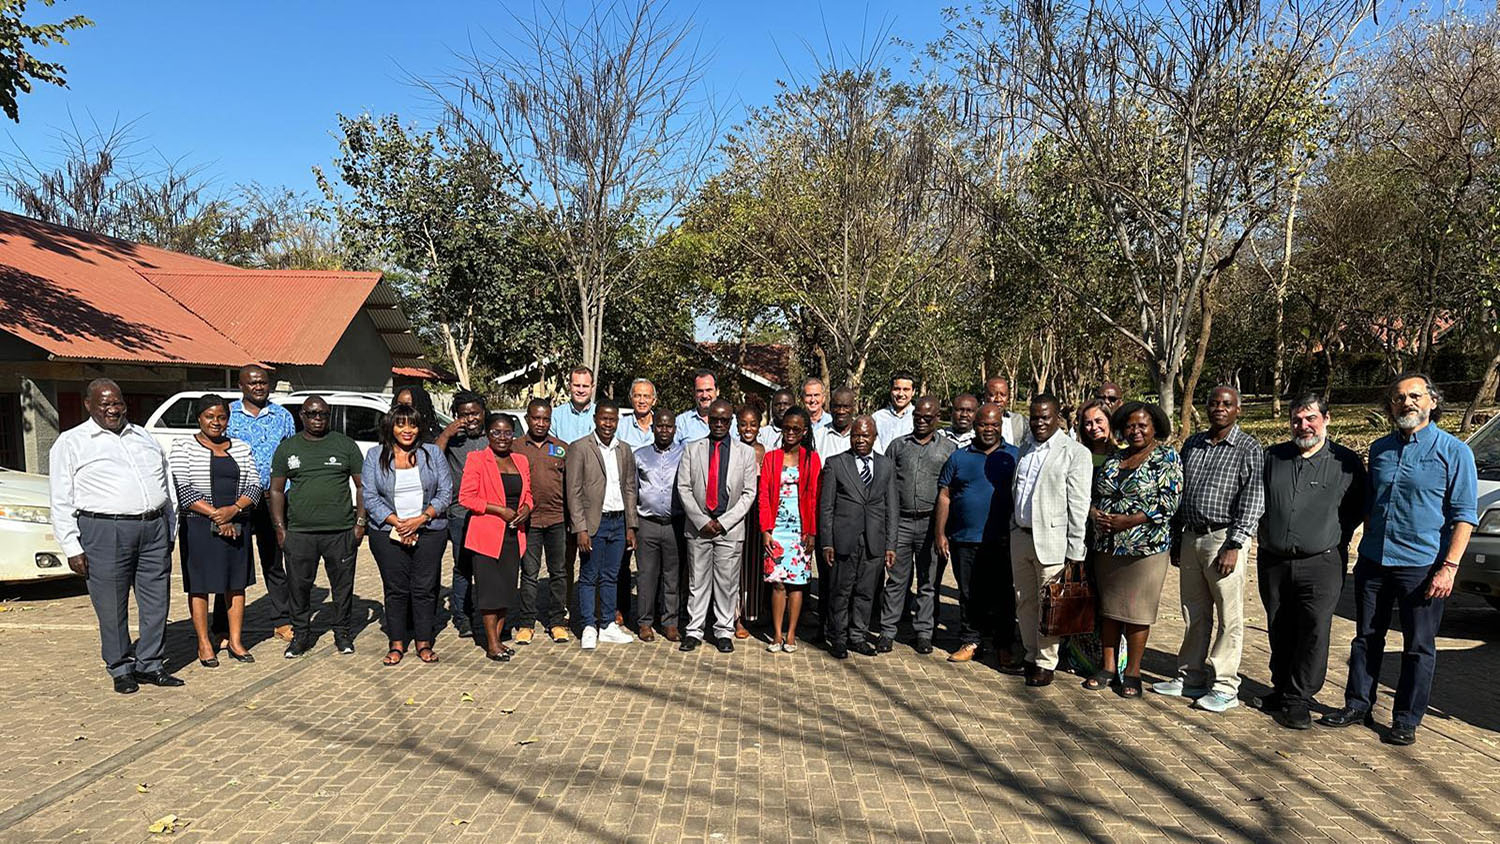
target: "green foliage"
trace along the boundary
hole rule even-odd
[[[30,24],[23,20],[28,0],[0,0],[0,107],[10,119],[19,123],[18,95],[33,92],[33,80],[66,88],[65,67],[60,63],[41,60],[31,52],[33,48],[69,44],[65,33],[94,25],[93,21],[83,15],[74,15],[56,23]],[[53,6],[56,0],[41,0],[45,6]]]

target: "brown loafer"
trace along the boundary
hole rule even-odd
[[[968,662],[973,660],[978,650],[978,644],[969,643],[962,646],[948,657],[948,662]]]
[[[744,640],[750,638],[750,632],[744,627],[742,623],[737,620],[734,635],[736,639]]]
[[[280,639],[284,641],[291,642],[293,638],[293,627],[289,624],[275,626],[274,633],[275,638]]]
[[[665,639],[670,642],[679,642],[681,638],[677,626],[666,626],[663,633]]]
[[[655,636],[654,632],[651,626],[647,625],[643,625],[639,627],[638,635],[640,640],[644,642],[649,642],[654,640]]]
[[[1041,687],[1051,685],[1054,679],[1054,670],[1045,668],[1038,667],[1033,672],[1026,680],[1025,685],[1032,687]]]

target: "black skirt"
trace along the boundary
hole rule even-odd
[[[510,609],[519,605],[519,582],[521,558],[518,533],[514,529],[507,526],[498,558],[475,553],[473,560],[473,575],[472,598],[474,607],[481,611],[493,611]],[[521,480],[518,474],[501,474],[507,502],[518,503],[521,495]]]

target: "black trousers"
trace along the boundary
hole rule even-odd
[[[311,590],[316,577],[318,562],[322,561],[329,581],[330,597],[334,610],[333,630],[336,636],[346,639],[352,638],[353,589],[357,548],[352,529],[329,532],[287,532],[283,549],[288,588],[288,601],[294,634],[300,637],[311,636]]]
[[[565,625],[568,605],[568,590],[571,577],[571,561],[566,552],[569,537],[565,522],[543,528],[532,527],[528,530],[526,550],[522,560],[517,627],[530,627],[538,620],[538,580],[545,550],[547,575],[550,599],[544,623],[547,628]]]
[[[1016,600],[1007,539],[975,543],[950,542],[950,551],[959,593],[960,624],[959,629],[960,644],[981,644],[986,637],[992,637],[997,648],[1012,649],[1015,643]]]
[[[422,529],[414,546],[407,546],[391,540],[388,532],[377,530],[371,532],[371,550],[380,572],[384,591],[384,628],[390,641],[433,641],[437,631],[435,620],[439,605],[441,562],[447,537],[445,532]]]
[[[858,551],[851,555],[837,555],[830,571],[829,608],[826,631],[828,644],[833,647],[845,645],[850,641],[863,641],[868,638],[876,593],[884,569],[883,558],[870,557],[862,541]]]
[[[248,528],[252,533],[254,553],[260,563],[263,583],[271,606],[273,627],[289,624],[288,583],[283,560],[283,551],[277,541],[275,530],[270,517],[268,500],[263,499],[251,512]],[[221,593],[215,595],[211,627],[213,632],[223,636],[228,634],[226,597]]]
[[[1273,688],[1285,705],[1309,706],[1325,682],[1330,642],[1330,626],[1344,582],[1344,558],[1336,548],[1306,557],[1282,557],[1262,548],[1259,554],[1259,590],[1267,615],[1270,646],[1270,669]]]

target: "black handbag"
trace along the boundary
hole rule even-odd
[[[1092,585],[1084,573],[1084,564],[1068,562],[1059,576],[1045,583],[1041,597],[1040,634],[1048,637],[1078,635],[1094,632],[1096,628],[1097,596]]]

